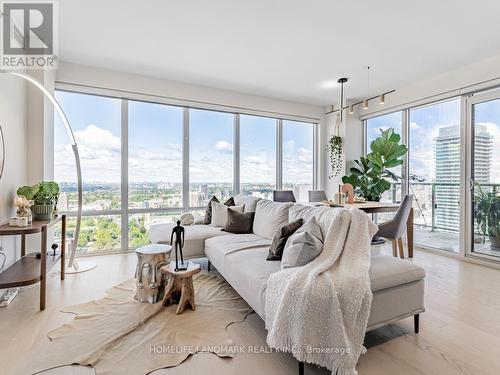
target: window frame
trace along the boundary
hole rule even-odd
[[[233,115],[233,185],[234,195],[239,194],[240,190],[240,115],[245,115],[270,118],[276,120],[276,190],[282,189],[283,160],[282,156],[283,130],[283,121],[292,121],[310,124],[313,128],[313,180],[311,184],[315,190],[319,185],[319,170],[320,164],[318,159],[320,119],[251,109],[218,105],[196,101],[182,100],[161,96],[85,86],[56,82],[55,91],[60,91],[119,99],[121,100],[121,209],[117,209],[102,211],[84,211],[81,217],[117,215],[121,216],[121,250],[112,249],[80,254],[77,256],[90,256],[121,252],[134,251],[129,245],[129,231],[128,224],[129,216],[134,214],[153,213],[184,212],[203,209],[205,206],[191,206],[189,200],[190,180],[189,176],[190,148],[190,109],[195,109],[227,113]],[[136,101],[155,104],[179,107],[183,108],[183,147],[182,156],[183,160],[182,171],[182,207],[150,208],[129,208],[129,159],[129,101]],[[76,211],[63,212],[70,217],[76,217]]]

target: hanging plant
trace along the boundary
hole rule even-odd
[[[330,179],[340,175],[343,171],[343,146],[342,139],[340,136],[340,129],[339,118],[337,117],[335,128],[335,134],[330,137],[326,150],[330,153],[331,173],[329,176]]]

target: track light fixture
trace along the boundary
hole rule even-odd
[[[379,98],[379,104],[381,105],[385,104],[385,94],[381,94]]]

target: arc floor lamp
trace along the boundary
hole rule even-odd
[[[4,71],[4,73],[20,77],[36,87],[50,100],[59,116],[66,130],[70,140],[75,158],[77,177],[77,188],[78,202],[75,232],[67,267],[66,273],[70,274],[88,271],[96,267],[95,263],[88,261],[84,261],[80,262],[75,259],[77,250],[81,224],[83,200],[83,187],[80,160],[77,143],[73,131],[67,118],[62,108],[54,96],[46,89],[42,83],[27,74],[13,71]]]

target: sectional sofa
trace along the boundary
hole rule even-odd
[[[247,302],[260,317],[264,319],[266,286],[269,275],[282,269],[279,261],[267,261],[266,259],[276,228],[287,222],[302,218],[307,220],[318,212],[318,208],[299,204],[273,202],[264,204],[256,198],[235,196],[236,205],[245,204],[245,211],[255,211],[255,216],[252,234],[233,234],[222,231],[220,227],[208,225],[195,225],[185,227],[185,235],[184,258],[207,257],[209,261],[229,283]],[[367,330],[371,330],[414,315],[414,329],[418,334],[419,324],[419,314],[424,311],[424,284],[425,270],[413,262],[389,256],[378,255],[371,257],[370,275],[373,298]],[[173,225],[169,224],[152,225],[150,232],[152,242],[169,244]],[[321,228],[324,232],[328,228]]]

